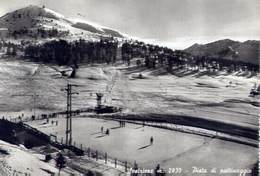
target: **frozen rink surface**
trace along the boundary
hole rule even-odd
[[[108,154],[111,159],[116,158],[120,161],[128,161],[128,163],[133,164],[135,160],[139,167],[153,169],[159,164],[167,172],[169,172],[171,168],[181,168],[183,173],[192,173],[195,168],[200,169],[206,169],[209,173],[211,169],[216,168],[218,173],[222,169],[226,169],[230,168],[235,169],[251,169],[252,166],[258,159],[257,155],[258,151],[257,149],[249,146],[234,143],[217,139],[207,138],[201,136],[145,126],[128,123],[127,122],[125,127],[120,127],[119,122],[107,120],[91,118],[76,117],[72,119],[73,121],[73,131],[72,135],[77,147],[83,146],[84,149],[90,148],[92,152],[98,151],[100,155]],[[46,120],[28,122],[28,124],[47,134],[52,134],[57,135],[59,142],[62,136],[65,143],[66,118],[57,118],[55,119],[50,119],[50,123],[46,124]],[[111,130],[109,136],[101,132],[101,127],[104,126],[104,131],[107,129]],[[58,126],[50,124],[52,120],[58,120]],[[150,145],[150,141],[151,135],[154,139],[153,145]]]

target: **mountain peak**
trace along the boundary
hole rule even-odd
[[[231,59],[234,54],[239,57],[237,58],[240,60],[246,62],[250,62],[256,64],[258,64],[259,56],[259,41],[252,40],[248,40],[248,41],[242,43],[240,42],[228,39],[222,39],[224,40],[219,40],[214,42],[202,45],[195,44],[184,50],[187,52],[191,54],[192,55],[201,57],[204,56],[215,58],[220,58]]]
[[[42,17],[52,18],[56,19],[60,18],[64,18],[64,16],[52,10],[47,8],[44,6],[43,6],[30,5],[23,8],[17,10],[13,12],[7,14],[9,15],[6,16],[13,18],[23,18],[28,17],[33,18],[41,16]]]
[[[220,42],[234,42],[236,41],[226,38],[228,39],[224,39],[218,41]]]
[[[191,46],[192,47],[198,47],[203,45],[201,44],[196,43]]]
[[[30,5],[12,12],[8,13],[0,18],[0,28],[4,28],[7,29],[5,34],[0,35],[1,38],[10,38],[14,37],[15,39],[19,38],[23,39],[30,38],[38,38],[36,39],[57,37],[59,38],[63,37],[69,40],[70,39],[74,40],[79,38],[93,41],[102,38],[111,37],[124,38],[127,36],[117,31],[106,27],[102,27],[86,22],[80,23],[72,19],[66,18],[61,14],[43,6]],[[55,35],[52,33],[55,32]],[[38,33],[41,32],[41,34]]]
[[[199,52],[201,46],[204,46],[201,44],[196,43],[194,44],[188,48],[184,50],[188,52],[197,51]]]

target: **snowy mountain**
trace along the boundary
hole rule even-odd
[[[43,6],[41,7],[33,5],[28,6],[10,13],[8,13],[0,18],[0,37],[3,38],[28,39],[32,38],[37,40],[52,38],[60,38],[73,39],[80,38],[88,40],[99,40],[100,38],[107,37],[125,38],[127,36],[118,31],[86,22],[79,22],[75,20],[65,17],[61,14],[58,13]]]
[[[225,40],[221,40],[210,43],[204,45],[200,44],[195,44],[184,50],[187,52],[195,56],[199,56],[200,57],[205,56],[217,58],[236,59],[246,62],[250,62],[256,64],[260,63],[259,62],[259,41],[251,40],[252,41],[241,42],[235,41],[228,39],[223,39]]]

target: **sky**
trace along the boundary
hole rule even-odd
[[[53,10],[67,17],[74,18],[78,18],[96,23],[106,27],[118,30],[130,36],[149,43],[165,46],[175,49],[184,49],[196,43],[203,44],[208,43],[227,38],[238,41],[255,40],[260,40],[260,0],[54,0],[27,0],[22,2],[21,0],[1,0],[0,11],[0,16],[5,14],[27,6],[31,4],[40,6],[44,5],[48,8]],[[84,15],[79,17],[78,13]]]

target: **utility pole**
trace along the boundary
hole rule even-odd
[[[32,95],[34,98],[34,117],[36,120],[35,112],[35,108],[36,100],[36,96],[38,97],[40,95],[36,95],[35,92],[34,95]]]
[[[77,92],[73,93],[72,94],[71,90],[73,86],[77,87],[77,85],[68,84],[67,87],[67,89],[65,89],[67,92],[67,109],[66,113],[67,115],[66,119],[67,117],[66,130],[66,145],[72,145],[72,112],[71,114],[72,110],[72,106],[71,95],[75,93],[78,94]]]
[[[70,99],[71,85],[70,87],[68,83],[67,87],[66,92],[67,90],[67,112],[66,110],[67,117],[66,115],[67,120],[66,127],[66,145],[70,144],[69,143],[68,141],[69,133],[71,133],[71,129],[69,129],[69,118],[71,118],[70,113],[71,115],[70,110]]]

